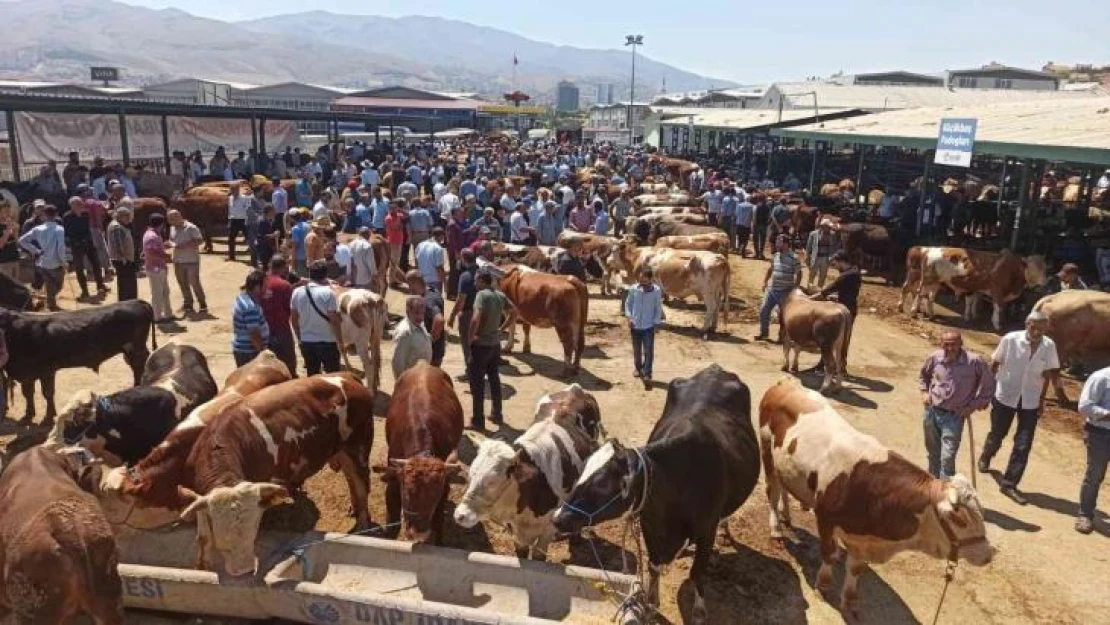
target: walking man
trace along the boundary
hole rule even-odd
[[[37,277],[37,281],[45,285],[48,311],[58,311],[57,296],[63,284],[66,267],[65,231],[57,221],[57,210],[55,206],[47,204],[42,207],[43,223],[33,227],[20,237],[19,246],[34,257]]]
[[[138,298],[137,282],[138,264],[136,260],[134,239],[131,231],[132,215],[132,210],[124,205],[114,210],[114,218],[107,228],[106,239],[108,256],[115,270],[118,301],[134,300]]]
[[[819,288],[823,288],[826,281],[831,258],[837,245],[836,236],[832,231],[832,221],[826,218],[822,218],[819,223],[818,228],[808,235],[806,246],[806,259],[809,270],[807,282],[807,286],[811,287],[816,276]]]
[[[974,412],[986,408],[995,389],[995,380],[990,368],[978,355],[963,350],[961,333],[947,329],[941,336],[940,349],[928,357],[919,372],[919,380],[925,412],[923,427],[928,460],[928,470],[934,477],[945,479],[956,475],[955,462],[966,419]]]
[[[236,239],[241,233],[249,247],[250,242],[246,228],[248,213],[251,209],[252,196],[242,194],[240,183],[236,181],[231,183],[229,187],[230,193],[228,197],[228,221],[229,225],[228,238],[228,261],[236,261]]]
[[[448,326],[454,325],[458,318],[458,331],[465,364],[468,369],[472,358],[471,352],[470,329],[473,312],[473,305],[477,292],[475,280],[477,268],[474,251],[468,248],[460,250],[459,263],[461,267],[456,294],[456,298],[448,320]],[[460,377],[464,380],[468,379],[465,374]]]
[[[183,313],[189,315],[194,314],[194,295],[199,307],[199,313],[204,314],[208,313],[206,297],[201,281],[199,248],[204,239],[200,229],[192,222],[184,219],[179,211],[173,209],[167,213],[167,219],[170,225],[170,239],[173,243],[173,257],[175,277],[183,296]]]
[[[1075,530],[1083,534],[1089,534],[1093,528],[1093,520],[1099,491],[1105,477],[1110,457],[1110,366],[1097,371],[1089,377],[1084,386],[1079,401],[1079,410],[1085,420],[1085,433],[1087,452],[1087,465],[1080,492],[1078,517],[1075,523]]]
[[[504,325],[511,326],[515,321],[517,312],[506,296],[494,289],[491,274],[481,270],[477,275],[476,284],[478,291],[475,297],[474,308],[470,331],[471,351],[471,360],[468,372],[473,405],[471,428],[478,430],[485,430],[484,404],[485,382],[489,383],[492,403],[490,421],[499,425],[503,423],[502,392],[498,367],[501,353],[500,336],[502,315],[507,313],[509,318]]]
[[[251,361],[263,350],[267,348],[269,336],[269,328],[261,304],[264,293],[266,276],[262,271],[255,269],[247,276],[239,294],[235,300],[232,307],[233,331],[232,351],[236,367],[241,367]]]
[[[1009,461],[1001,482],[1001,492],[1020,505],[1027,505],[1027,500],[1017,489],[1028,462],[1036,427],[1043,404],[1043,399],[1049,384],[1054,381],[1059,372],[1060,365],[1054,341],[1044,334],[1048,319],[1042,312],[1034,311],[1026,318],[1026,330],[1008,333],[1003,337],[991,358],[991,369],[998,381],[991,404],[991,428],[978,461],[978,470],[983,473],[989,471],[991,460],[998,451],[1016,416],[1018,424]]]
[[[789,239],[786,235],[780,235],[776,240],[776,250],[765,276],[763,287],[765,292],[759,315],[760,330],[754,340],[761,341],[768,341],[770,318],[774,309],[781,306],[790,292],[801,283],[801,265],[790,246]]]
[[[650,390],[653,368],[655,328],[664,320],[661,288],[653,283],[653,270],[645,265],[640,271],[638,284],[629,291],[625,301],[624,312],[629,321],[634,353],[635,377],[641,377],[645,390]]]
[[[287,367],[294,378],[296,377],[297,364],[295,339],[290,323],[293,286],[288,280],[289,272],[288,261],[282,255],[276,255],[270,260],[269,271],[263,285],[261,305],[269,330],[267,346]]]
[[[740,197],[735,210],[735,237],[732,243],[743,259],[746,255],[746,248],[752,232],[752,228],[755,211],[755,206],[748,201],[747,197]]]
[[[291,325],[299,344],[305,365],[306,375],[311,376],[323,372],[329,373],[339,371],[340,363],[341,320],[336,297],[327,279],[327,262],[317,261],[309,266],[309,283],[294,289],[291,298]]]
[[[170,302],[168,280],[168,268],[169,254],[160,234],[165,222],[164,218],[161,214],[155,213],[148,218],[148,228],[142,239],[142,247],[144,262],[144,267],[148,277],[151,290],[151,302],[154,312],[154,317],[157,323],[168,323],[174,321],[172,309]]]
[[[432,238],[426,239],[416,246],[414,256],[417,269],[428,289],[442,294],[444,283],[447,279],[446,264],[446,252],[442,245],[444,238],[443,228],[435,227],[432,234]]]

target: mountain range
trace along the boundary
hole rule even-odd
[[[628,50],[585,49],[536,41],[502,30],[437,17],[411,16],[395,18],[345,15],[316,11],[231,23],[195,16],[177,9],[154,10],[107,0],[23,0],[0,3],[5,35],[0,40],[0,79],[88,81],[88,66],[120,66],[125,84],[145,84],[186,77],[259,84],[294,81],[354,88],[397,85],[445,91],[475,92],[494,97],[513,88],[513,58],[519,58],[515,86],[542,101],[550,99],[558,80],[577,82],[585,95],[597,84],[612,83],[616,99],[628,99],[630,58]],[[664,80],[669,91],[677,91],[734,86],[730,81],[706,77],[637,55],[637,99],[659,92]]]

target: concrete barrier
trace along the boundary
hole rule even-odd
[[[171,532],[157,533],[131,531],[119,536],[125,605],[133,608],[252,619],[281,618],[309,624],[435,625],[497,624],[502,625],[535,625],[557,623],[594,624],[611,623],[621,599],[637,586],[633,577],[591,569],[523,560],[517,558],[340,534],[307,533],[302,535],[262,532],[257,543],[260,565],[259,577],[231,578],[213,572],[193,570],[195,529],[189,525]],[[631,614],[618,622],[628,625],[639,623]]]

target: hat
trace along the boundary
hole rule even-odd
[[[77,185],[76,190],[77,194],[82,194],[87,193],[92,191],[89,185],[84,183]]]
[[[32,206],[34,208],[41,208],[46,206],[46,204],[45,200],[41,199],[37,199],[33,201]]]
[[[832,228],[833,224],[832,220],[828,218],[822,218],[819,223],[819,227],[828,227]]]
[[[1074,275],[1079,273],[1079,269],[1077,265],[1072,263],[1067,263],[1062,266],[1060,270],[1057,274],[1057,277],[1063,278],[1066,275]]]
[[[1042,312],[1038,310],[1033,310],[1026,318],[1026,323],[1037,322],[1047,322],[1049,317]]]
[[[313,227],[328,229],[332,228],[333,226],[331,219],[327,216],[321,215],[313,220]]]

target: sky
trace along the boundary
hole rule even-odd
[[[419,2],[334,0],[314,7],[300,0],[192,0],[185,4],[163,0],[125,0],[131,4],[160,8],[175,7],[196,15],[232,21],[319,9],[342,14],[368,14],[395,17],[415,14],[440,16],[505,30],[541,41],[590,48],[620,48],[627,33],[644,35],[643,53],[654,59],[708,76],[752,84],[844,73],[890,70],[929,72],[977,67],[990,62],[1039,69],[1047,62],[1110,64],[1110,36],[1105,0],[993,0],[936,0],[930,3],[863,0],[768,2],[749,3],[736,0],[688,0],[679,3],[656,0],[558,0],[551,2],[508,0],[423,0]],[[429,55],[440,53],[430,44]]]

